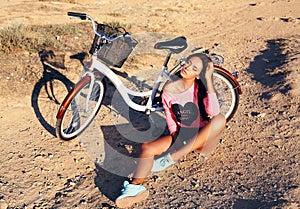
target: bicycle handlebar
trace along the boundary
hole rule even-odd
[[[112,38],[105,35],[106,34],[101,34],[101,33],[97,31],[96,22],[91,16],[85,13],[72,12],[68,12],[67,15],[71,17],[76,18],[83,20],[85,20],[87,19],[91,21],[92,25],[94,31],[99,37],[108,41],[113,41],[121,37],[131,37],[131,35],[127,32],[124,33]]]
[[[74,18],[78,18],[82,20],[86,20],[87,18],[87,14],[83,13],[72,12],[68,12],[67,15]]]

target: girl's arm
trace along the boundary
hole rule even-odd
[[[166,120],[169,130],[171,134],[171,135],[176,133],[177,131],[177,125],[175,117],[171,109],[171,106],[170,97],[167,97],[169,96],[165,94],[165,91],[162,95],[162,101],[164,109],[165,114],[166,116]]]
[[[210,62],[207,67],[205,74],[205,78],[207,83],[207,92],[208,94],[212,93],[216,93],[215,89],[213,85],[213,75],[214,69],[213,64],[214,63]]]
[[[207,97],[204,98],[203,103],[204,101],[205,109],[206,111],[209,116],[215,116],[219,114],[220,112],[220,106],[217,98],[216,93],[209,93],[208,92]]]
[[[205,77],[207,84],[207,94],[208,94],[206,98],[204,98],[204,104],[208,115],[213,116],[218,115],[220,112],[220,106],[217,98],[215,89],[213,83],[213,75],[214,69],[213,64],[211,61],[208,65],[206,70]]]

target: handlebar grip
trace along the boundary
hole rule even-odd
[[[72,12],[68,12],[67,15],[72,17],[79,18],[82,20],[86,20],[87,18],[87,14],[83,13]]]

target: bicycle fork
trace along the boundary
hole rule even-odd
[[[93,88],[95,81],[95,76],[92,72],[89,71],[85,72],[85,73],[83,77],[85,76],[89,76],[90,78],[90,83],[88,93],[86,96],[88,97],[86,98],[90,98],[91,94],[92,94]],[[86,99],[85,108],[84,106],[84,111],[85,113],[88,112],[89,104],[89,99]]]

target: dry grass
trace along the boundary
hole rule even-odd
[[[73,54],[88,53],[92,43],[94,35],[90,23],[86,21],[87,22],[80,22],[76,24],[58,25],[38,26],[33,25],[31,26],[20,23],[14,23],[0,31],[0,58],[1,68],[4,69],[0,74],[0,79],[4,79],[8,81],[20,82],[27,81],[33,81],[40,78],[42,74],[39,58],[39,52],[50,49],[55,52],[63,54],[67,52]],[[128,28],[129,27],[118,22],[111,22],[109,23],[104,23],[114,27],[124,27]]]
[[[0,31],[0,52],[4,54],[9,54],[13,52],[26,51],[30,53],[38,52],[48,47],[49,47],[61,50],[70,50],[74,49],[88,51],[91,43],[92,43],[93,32],[89,22],[84,22],[76,24],[59,25],[39,26],[31,26],[25,25],[21,23],[15,23],[1,30]],[[123,24],[119,22],[110,22],[108,23],[104,23],[114,27],[122,27],[127,29],[131,26]]]
[[[1,49],[0,49],[2,53],[7,54],[20,51],[37,52],[46,47],[51,47],[60,48],[64,45],[61,39],[62,36],[73,35],[77,34],[77,27],[74,25],[54,25],[39,27],[41,26],[27,26],[21,23],[15,23],[5,28],[0,31],[0,39]]]

